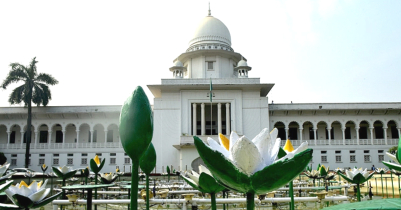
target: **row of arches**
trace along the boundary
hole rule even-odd
[[[119,142],[118,124],[111,123],[106,126],[103,124],[97,124],[91,125],[87,123],[83,123],[78,125],[71,123],[64,125],[56,123],[50,125],[46,124],[32,125],[31,130],[31,143],[45,147],[44,144],[59,143],[68,144],[91,143],[108,143]],[[21,144],[26,143],[26,133],[27,127],[16,124],[9,126],[2,124],[0,126],[0,145]],[[3,145],[2,148],[6,148]]]
[[[350,139],[398,139],[400,135],[400,129],[396,121],[392,120],[385,122],[381,120],[378,120],[371,122],[364,120],[357,122],[350,120],[342,123],[339,121],[329,122],[321,121],[314,124],[310,121],[300,122],[293,121],[285,125],[282,121],[275,122],[274,125],[279,131],[279,136],[281,139],[302,140],[320,140],[343,139],[341,140]]]

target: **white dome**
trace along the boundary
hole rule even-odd
[[[228,29],[223,22],[222,23],[219,19],[212,17],[214,16],[207,16],[202,20],[189,43],[189,46],[208,43],[217,43],[226,45],[231,46],[231,38],[230,33]]]
[[[175,67],[183,67],[183,65],[181,61],[177,60],[174,64]]]
[[[248,66],[246,61],[244,60],[240,60],[238,63],[237,67],[238,65],[238,67],[243,66]]]

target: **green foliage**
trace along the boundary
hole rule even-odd
[[[396,154],[398,146],[394,146],[390,148],[389,148],[388,152],[394,155]]]
[[[140,167],[145,174],[148,175],[150,174],[155,167],[156,165],[156,152],[152,143],[151,143],[148,148],[147,150],[143,155],[140,160]]]
[[[3,152],[0,152],[0,165],[2,165],[7,162],[7,158],[5,156]]]

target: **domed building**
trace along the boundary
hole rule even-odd
[[[209,15],[202,19],[193,36],[189,39],[188,48],[174,59],[171,68],[166,67],[172,74],[171,78],[161,79],[161,84],[147,85],[154,97],[153,109],[154,125],[153,144],[157,152],[157,160],[155,173],[165,172],[166,166],[183,171],[195,168],[201,161],[193,143],[193,135],[205,140],[210,136],[217,141],[219,132],[229,137],[230,132],[234,131],[251,139],[264,128],[278,128],[283,146],[288,137],[296,148],[303,142],[308,142],[310,147],[314,149],[313,159],[311,165],[323,164],[332,168],[357,166],[369,168],[373,165],[383,167],[382,160],[386,159],[385,152],[391,147],[398,144],[400,134],[401,112],[401,103],[344,103],[268,104],[268,95],[274,84],[260,83],[260,78],[252,78],[250,64],[244,55],[234,51],[229,29],[222,21],[212,16],[209,11]],[[67,106],[63,107],[33,107],[32,114],[31,168],[39,172],[42,164],[53,166],[71,166],[75,168],[84,168],[88,166],[90,159],[96,155],[107,160],[103,171],[114,171],[116,167],[123,171],[131,171],[131,160],[124,152],[119,138],[118,123],[121,106]],[[0,112],[0,151],[4,153],[13,168],[23,167],[25,153],[26,109],[17,107],[1,107]]]

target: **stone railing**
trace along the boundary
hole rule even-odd
[[[50,143],[52,144],[44,143],[40,143],[34,144],[36,143],[31,143],[31,149],[65,149],[86,148],[122,148],[122,146],[120,142],[94,142],[90,143]],[[0,149],[24,149],[26,148],[26,144],[0,144]]]

